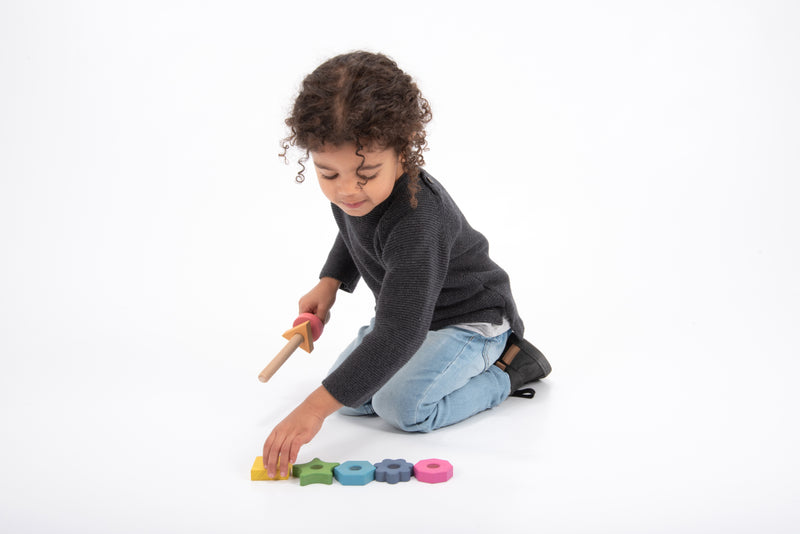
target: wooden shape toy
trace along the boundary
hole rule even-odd
[[[402,481],[407,482],[413,474],[413,464],[407,462],[403,459],[384,459],[383,461],[375,465],[375,480],[392,484]]]
[[[275,477],[269,477],[266,469],[264,468],[262,456],[257,456],[251,468],[251,480],[255,481],[258,480],[288,480],[292,471],[292,464],[289,464],[289,469],[285,477],[281,477],[279,472],[276,471]]]
[[[417,462],[414,466],[414,475],[419,481],[430,483],[438,483],[445,482],[453,477],[453,467],[448,461],[439,459],[427,459]]]
[[[322,333],[324,326],[322,322],[316,315],[308,313],[303,313],[294,321],[292,329],[286,331],[283,335],[288,341],[284,347],[261,372],[258,377],[261,382],[266,383],[288,359],[298,347],[309,353],[313,351],[313,342],[317,340]]]
[[[342,464],[334,468],[334,476],[339,483],[343,485],[365,485],[374,480],[376,468],[370,462],[362,461],[347,461]]]
[[[333,478],[333,470],[340,463],[329,463],[321,461],[319,458],[314,458],[312,461],[304,464],[295,464],[292,470],[292,475],[300,479],[300,485],[303,486],[314,483],[328,484],[332,484]]]

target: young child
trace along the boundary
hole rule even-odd
[[[460,421],[499,404],[511,394],[531,397],[532,390],[518,391],[524,384],[545,377],[552,369],[543,355],[522,337],[524,328],[513,299],[507,274],[489,258],[487,239],[470,226],[442,185],[421,168],[427,144],[425,126],[431,119],[430,107],[410,77],[385,55],[357,51],[329,59],[306,77],[287,122],[291,134],[283,143],[283,157],[292,145],[304,149],[298,181],[304,180],[305,163],[311,157],[323,193],[330,201],[339,232],[321,272],[319,283],[299,301],[299,313],[310,312],[325,320],[339,290],[351,292],[362,279],[376,299],[375,316],[342,353],[321,386],[275,427],[263,446],[264,465],[270,476],[287,474],[288,463],[295,463],[299,449],[319,432],[325,418],[337,410],[346,415],[377,415],[401,430],[427,432]]]

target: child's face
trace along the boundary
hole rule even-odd
[[[316,171],[322,191],[329,200],[338,206],[348,215],[358,217],[366,215],[389,197],[393,190],[395,182],[403,173],[402,162],[393,148],[385,149],[374,147],[364,147],[361,151],[365,159],[356,154],[357,147],[352,143],[339,146],[324,145],[320,150],[311,152]],[[358,176],[355,171],[360,167]]]

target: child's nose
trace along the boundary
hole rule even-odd
[[[343,179],[339,181],[340,192],[344,194],[352,194],[356,193],[361,190],[360,180],[357,176],[353,175],[354,176],[343,177]]]

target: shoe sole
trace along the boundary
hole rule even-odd
[[[542,370],[543,375],[535,380],[538,380],[549,375],[552,370],[551,365],[542,352],[529,342],[524,339],[520,340],[521,351],[532,357]]]

